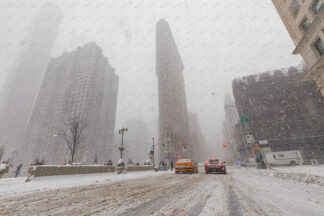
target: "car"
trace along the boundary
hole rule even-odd
[[[242,160],[240,164],[242,167],[252,166],[256,166],[256,162],[255,158],[247,158],[249,159]]]
[[[204,163],[203,162],[199,162],[201,163],[198,163],[198,167],[204,167]]]
[[[198,173],[198,167],[196,162],[190,159],[179,159],[175,164],[175,172],[176,174],[181,173]]]
[[[218,159],[212,158],[214,159],[209,159],[209,160],[205,162],[205,172],[206,174],[215,173],[221,173],[226,174],[226,168],[225,161],[222,161]]]

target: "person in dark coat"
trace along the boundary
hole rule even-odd
[[[21,164],[17,166],[15,173],[15,179],[19,174],[20,176],[20,171],[23,165],[24,164]]]
[[[174,165],[173,161],[172,159],[170,163],[171,171],[173,171]]]

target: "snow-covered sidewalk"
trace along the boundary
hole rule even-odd
[[[7,197],[24,194],[32,192],[37,192],[61,188],[66,188],[70,187],[87,185],[101,183],[106,183],[112,181],[118,181],[122,180],[131,179],[154,176],[170,172],[141,171],[139,172],[130,172],[126,174],[122,174],[118,175],[114,173],[85,174],[81,175],[68,175],[56,176],[38,177],[29,182],[25,182],[26,177],[11,178],[4,178],[0,179],[0,198]]]
[[[272,167],[273,169],[281,172],[290,173],[302,174],[309,175],[319,176],[324,178],[324,165],[316,166],[307,165],[303,165],[303,166],[277,166]]]
[[[316,183],[309,183],[301,181],[297,177],[305,174],[287,173],[283,172],[284,170],[280,171],[278,176],[278,170],[257,170],[253,168],[232,168],[229,172],[235,181],[236,186],[247,200],[258,209],[261,209],[265,215],[314,215],[318,216],[323,215],[324,209],[324,187],[315,182]]]

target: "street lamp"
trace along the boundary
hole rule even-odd
[[[123,127],[123,128],[119,130],[119,134],[121,134],[122,135],[121,146],[117,148],[120,150],[120,159],[122,159],[122,153],[125,149],[125,147],[123,145],[123,141],[124,133],[128,134],[126,133],[128,133],[128,129]]]
[[[153,165],[154,168],[155,166],[154,152],[155,150],[154,137],[152,137],[153,142],[152,145],[152,150],[150,152],[150,157],[151,155],[150,159],[152,159]]]

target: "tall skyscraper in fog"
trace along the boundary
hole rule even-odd
[[[43,78],[52,50],[53,45],[62,19],[62,14],[57,5],[50,3],[46,3],[41,9],[37,17],[33,20],[26,38],[21,44],[20,51],[6,82],[1,92],[2,102],[0,106],[0,126],[1,140],[2,144],[14,145],[11,143],[18,143],[17,139],[22,136],[25,132],[29,118]]]
[[[176,160],[178,154],[182,157],[189,157],[189,149],[190,143],[187,105],[186,100],[183,73],[184,67],[179,53],[169,26],[165,20],[161,19],[157,24],[156,29],[156,74],[158,78],[159,111],[159,137],[160,159],[171,159]]]
[[[76,159],[80,161],[86,157],[88,162],[93,163],[96,155],[99,163],[109,160],[113,141],[117,101],[118,83],[119,79],[110,65],[107,58],[103,54],[101,48],[94,43],[90,43],[72,52],[66,53],[59,57],[51,59],[48,66],[28,127],[28,144],[31,151],[28,156],[28,160],[38,157],[45,157],[47,161],[56,163],[69,158],[68,149],[62,134],[67,131],[66,122],[76,115],[82,119],[86,126],[81,135],[81,140]]]
[[[151,146],[152,144],[152,140],[150,136],[149,137],[150,132],[150,128],[147,122],[144,121],[139,119],[133,118],[131,119],[130,119],[125,122],[125,127],[126,125],[129,131],[129,132],[124,138],[124,144],[126,148],[124,154],[124,159],[127,161],[130,157],[134,163],[138,162],[142,163],[148,158],[148,154]],[[121,136],[119,135],[118,137],[118,141],[121,141],[120,140]],[[120,142],[119,142],[118,143],[120,146]],[[114,148],[117,149],[117,147]]]
[[[230,160],[239,159],[239,156],[237,150],[237,144],[235,140],[235,126],[239,121],[239,117],[237,109],[234,101],[231,95],[227,93],[224,96],[224,102],[225,118],[223,124],[223,142],[227,143],[227,148],[223,150],[225,150],[225,159]]]
[[[206,148],[205,143],[204,136],[201,129],[199,122],[197,113],[194,113],[189,111],[188,113],[189,125],[190,131],[191,143],[190,141],[191,146],[189,146],[190,153],[190,157],[195,160],[197,161],[202,160],[204,160],[204,149]]]

